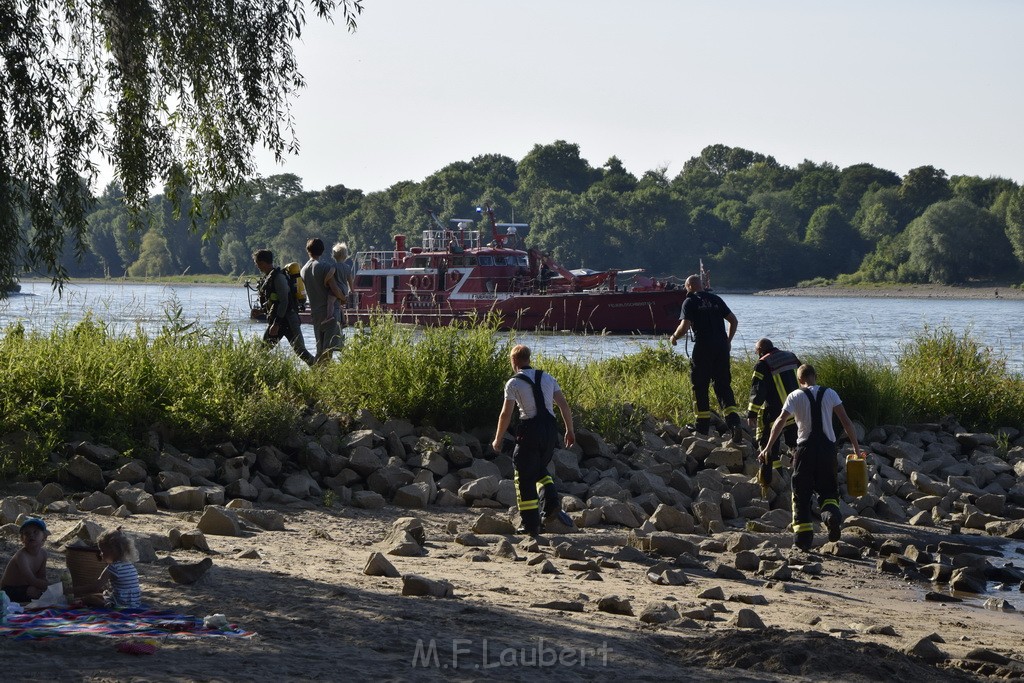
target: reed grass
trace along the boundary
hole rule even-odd
[[[898,392],[905,408],[905,416],[911,419],[931,419],[952,414],[965,427],[996,428],[1002,426],[1020,427],[1024,417],[1024,375],[1010,373],[1003,358],[967,333],[959,335],[947,328],[922,331],[902,347],[898,361]]]
[[[28,333],[18,324],[7,329],[0,342],[0,365],[4,379],[0,386],[0,460],[0,473],[38,471],[71,435],[96,439],[128,453],[137,451],[151,428],[173,436],[179,445],[236,438],[252,440],[281,438],[298,422],[302,396],[294,389],[298,369],[283,355],[268,352],[261,344],[232,335],[224,326],[201,332],[186,326],[167,325],[152,340],[141,329],[132,334],[113,335],[104,324],[89,316],[73,326],[56,326],[50,334]]]
[[[381,420],[400,418],[446,430],[462,430],[493,422],[501,408],[503,383],[510,377],[509,352],[515,338],[496,335],[497,323],[495,319],[460,321],[446,327],[415,329],[397,324],[389,317],[380,317],[367,326],[348,330],[348,339],[337,361],[318,367],[299,380],[304,394],[322,410],[339,414],[350,414],[363,408]]]
[[[512,373],[507,357],[516,335],[497,333],[494,320],[415,330],[382,318],[365,327],[348,330],[347,344],[337,360],[308,370],[284,344],[272,349],[230,331],[226,325],[204,330],[184,321],[172,305],[162,330],[151,338],[141,330],[116,334],[91,316],[74,325],[56,326],[51,333],[29,333],[18,324],[4,330],[0,345],[0,475],[43,470],[70,437],[91,438],[131,454],[142,451],[148,432],[157,427],[177,445],[208,444],[227,438],[249,445],[282,441],[300,425],[304,411],[314,410],[342,416],[366,410],[381,420],[403,419],[453,430],[492,429],[502,402],[502,386]],[[869,428],[877,424],[936,420],[951,414],[967,428],[978,430],[1024,426],[1024,376],[1009,372],[1001,357],[967,334],[959,336],[948,330],[927,330],[905,344],[893,366],[867,361],[837,347],[804,358],[817,367],[820,382],[839,391],[850,414]],[[688,359],[664,344],[621,357],[586,362],[566,357],[535,357],[534,364],[556,377],[572,407],[577,425],[597,432],[614,443],[639,442],[642,428],[659,419],[684,424],[694,419]],[[732,386],[739,409],[745,412],[754,358],[733,359]]]

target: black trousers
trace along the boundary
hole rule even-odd
[[[691,369],[690,376],[696,404],[696,426],[699,433],[708,434],[710,426],[710,403],[709,388],[713,384],[715,393],[727,423],[731,427],[738,427],[740,423],[739,412],[731,385],[731,369],[728,345],[722,344],[707,345],[695,344],[691,360]]]
[[[837,451],[834,442],[824,441],[813,443],[809,441],[797,445],[793,463],[792,489],[793,493],[793,531],[797,534],[813,532],[813,524],[811,514],[811,502],[813,494],[818,493],[820,512],[825,512],[827,507],[832,507],[834,512],[839,513],[839,492],[837,480]]]
[[[769,453],[769,461],[772,467],[779,467],[781,447],[783,439],[790,448],[796,447],[798,430],[795,423],[784,426],[783,436],[774,443]],[[762,451],[769,440],[772,425],[774,418],[766,424],[762,424],[757,433],[757,442]]]
[[[521,423],[516,439],[516,446],[513,452],[513,459],[517,504],[524,526],[529,530],[534,531],[539,529],[540,523],[541,494],[543,494],[543,509],[546,516],[556,513],[560,508],[560,501],[551,476],[548,472],[555,448],[555,423],[553,419],[544,424],[525,425],[530,420]]]
[[[305,346],[300,327],[297,325],[293,328],[286,319],[278,322],[278,328],[279,334],[273,337],[270,333],[271,324],[263,334],[263,341],[269,345],[277,345],[283,335],[289,342],[298,356],[309,365],[313,365],[314,357],[308,351]]]

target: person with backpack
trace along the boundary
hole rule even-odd
[[[837,393],[829,388],[818,386],[815,368],[807,363],[797,369],[797,378],[800,388],[789,394],[778,417],[774,423],[767,443],[758,456],[760,463],[770,462],[772,447],[783,431],[791,415],[795,418],[798,430],[796,451],[792,461],[793,517],[794,545],[801,550],[809,551],[813,541],[813,525],[811,515],[811,499],[814,492],[818,495],[821,518],[827,529],[829,541],[838,541],[841,536],[842,517],[839,507],[839,491],[837,479],[837,457],[836,438],[833,427],[833,414],[839,418],[855,452],[860,452],[855,430]]]
[[[287,338],[296,354],[309,365],[313,365],[314,357],[306,349],[300,326],[297,297],[291,279],[281,268],[273,266],[273,253],[265,248],[253,252],[254,263],[263,275],[258,287],[260,301],[267,316],[268,326],[263,336],[263,341],[269,345],[276,345],[282,336]]]
[[[518,406],[519,420],[514,432],[516,445],[512,456],[515,473],[517,504],[522,523],[518,531],[532,536],[540,533],[543,522],[558,519],[565,524],[572,525],[572,521],[561,509],[559,497],[548,469],[557,443],[557,424],[553,409],[557,405],[565,427],[564,444],[567,449],[576,442],[571,411],[558,383],[552,376],[532,367],[530,363],[531,351],[526,345],[517,345],[511,350],[510,359],[515,375],[505,383],[504,400],[492,446],[500,454],[505,435],[511,423],[514,409]],[[541,515],[541,496],[543,496],[543,521]]]

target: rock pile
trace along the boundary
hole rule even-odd
[[[409,509],[437,506],[493,509],[499,514],[479,517],[473,534],[508,534],[513,529],[503,511],[515,509],[512,459],[508,453],[495,453],[486,444],[491,432],[443,433],[398,419],[383,423],[364,412],[344,434],[340,420],[323,415],[309,416],[287,443],[244,450],[229,442],[198,452],[185,453],[165,444],[133,459],[111,448],[86,441],[70,443],[60,480],[33,492],[35,497],[9,497],[0,501],[0,524],[32,511],[87,511],[119,517],[165,510],[195,513],[196,530],[178,534],[171,540],[179,546],[205,550],[204,534],[238,536],[244,529],[284,529],[281,513],[256,507],[262,504],[307,506],[330,501],[371,509],[390,503]],[[564,495],[563,506],[579,529],[609,524],[633,530],[636,548],[674,559],[698,556],[698,547],[687,535],[717,534],[739,529],[763,533],[787,533],[791,522],[784,482],[776,476],[770,502],[761,498],[752,445],[728,446],[720,435],[705,439],[673,424],[648,421],[639,442],[614,447],[597,434],[579,429],[575,447],[556,451],[552,467]],[[949,418],[940,423],[877,427],[862,437],[869,464],[868,495],[841,501],[847,524],[842,541],[823,548],[837,555],[856,556],[869,546],[874,523],[891,521],[950,530],[970,529],[1008,538],[1024,539],[1024,440],[1014,428],[991,434],[971,433]],[[998,574],[989,566],[940,550],[937,556],[917,547],[880,549],[879,568],[947,581],[957,590],[975,589]],[[780,579],[787,573],[777,558],[759,556],[740,546],[735,565],[718,569],[724,575],[751,570]],[[392,544],[402,554],[423,552],[413,529],[392,530]],[[657,581],[674,584],[682,579],[671,569],[656,574]],[[998,580],[1017,582],[1021,577],[999,575]],[[64,486],[83,491],[66,497]],[[472,533],[459,542],[472,546]]]

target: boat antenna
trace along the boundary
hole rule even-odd
[[[476,210],[479,213],[486,213],[490,221],[493,239],[497,247],[500,248],[504,246],[505,235],[499,235],[496,221],[494,211],[490,202],[486,202],[483,207],[477,207]]]
[[[702,258],[699,261],[699,276],[702,288],[706,291],[711,291],[711,280],[710,271],[705,269]]]
[[[445,226],[441,223],[436,214],[434,210],[429,208],[425,210],[437,228],[443,231],[445,230]]]

